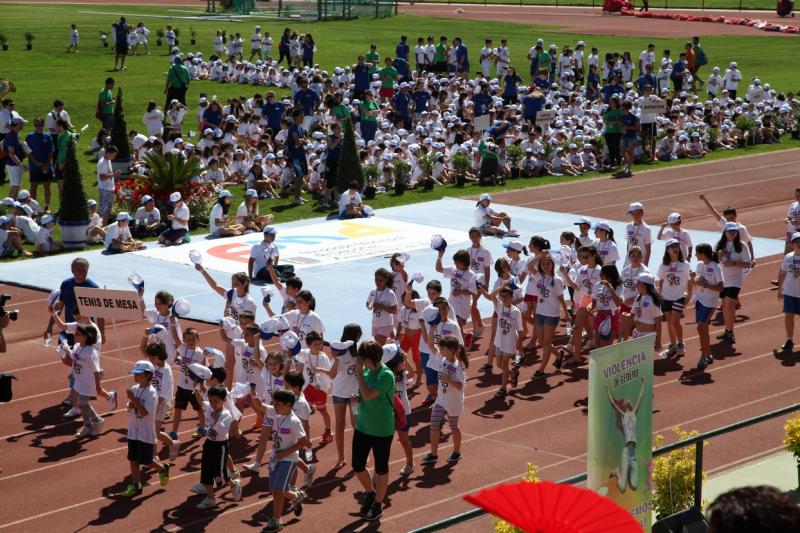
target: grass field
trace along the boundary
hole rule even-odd
[[[0,54],[0,76],[10,78],[18,88],[15,97],[18,111],[29,120],[49,112],[53,98],[63,99],[76,127],[90,126],[80,141],[85,149],[99,126],[93,115],[97,95],[106,77],[113,76],[125,94],[125,110],[129,128],[144,129],[141,119],[147,102],[152,99],[163,105],[164,74],[167,68],[166,47],[155,47],[155,32],[168,22],[181,30],[181,49],[211,55],[213,33],[220,28],[249,35],[256,20],[243,23],[136,17],[140,15],[184,15],[164,9],[128,6],[0,5],[0,30],[9,40],[9,50]],[[651,39],[644,37],[591,36],[554,33],[548,28],[503,23],[436,19],[401,15],[394,18],[320,23],[300,22],[289,24],[299,31],[313,33],[319,52],[314,60],[326,69],[355,62],[356,55],[366,51],[371,41],[376,42],[382,55],[392,52],[400,34],[408,34],[412,40],[419,35],[461,35],[471,50],[473,62],[484,37],[508,37],[512,61],[525,64],[524,55],[534,39],[541,36],[549,43],[573,43],[581,39],[601,50],[630,50],[635,57]],[[730,60],[737,60],[746,79],[756,75],[779,90],[796,90],[798,85],[795,73],[777,61],[765,61],[764,58],[791,57],[796,50],[795,40],[770,38],[765,36],[741,37],[707,37],[703,42],[711,64],[725,66]],[[126,14],[130,23],[143,19],[151,31],[150,40],[152,55],[129,57],[127,71],[114,73],[112,48],[102,48],[98,39],[100,30],[108,30],[118,14]],[[189,91],[190,104],[203,92],[223,98],[252,95],[257,88],[200,81],[192,84]],[[266,200],[261,211],[273,210],[278,222],[321,215],[312,205],[289,207],[286,200]],[[429,193],[410,193],[398,198],[388,196],[375,202],[376,207],[434,199],[442,195],[465,195],[466,191],[445,188]],[[88,195],[96,197],[94,166],[85,156],[80,158]],[[80,53],[66,55],[70,23],[77,23],[81,36]],[[286,23],[270,21],[258,21],[277,38]],[[682,40],[656,39],[657,49],[680,47]],[[29,29],[36,35],[31,52],[25,50],[23,33]],[[197,31],[197,46],[189,46],[189,26]],[[747,150],[751,152],[797,145],[792,143]],[[517,186],[529,186],[549,180],[516,181]],[[80,11],[106,12],[103,16],[87,14]],[[0,197],[7,195],[8,186],[0,187]],[[727,157],[741,153],[736,151],[714,156]],[[236,206],[243,191],[236,190]],[[192,129],[192,123],[187,121],[187,129]]]
[[[760,10],[775,11],[776,3],[770,0],[650,0],[649,4],[651,9],[677,9],[681,8],[702,9],[727,9]],[[476,4],[538,5],[545,6],[576,6],[599,7],[603,4],[602,0],[477,0],[417,0],[417,3]],[[638,8],[641,4],[641,0],[632,0],[633,5]]]

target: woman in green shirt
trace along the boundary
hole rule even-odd
[[[389,456],[393,437],[395,430],[394,411],[395,378],[392,371],[382,362],[383,348],[373,340],[361,343],[357,353],[355,365],[355,373],[359,390],[358,395],[359,409],[352,441],[352,467],[366,494],[360,513],[367,522],[376,520],[382,515],[382,502],[387,492]],[[365,463],[371,450],[375,467],[376,485],[374,487]]]
[[[621,163],[620,144],[622,133],[620,118],[621,118],[621,110],[618,96],[614,95],[610,99],[608,108],[602,117],[605,125],[604,136],[609,155],[609,163],[610,167],[618,167]]]
[[[59,192],[61,193],[63,187],[64,177],[63,173],[64,169],[67,152],[67,148],[70,141],[77,140],[75,135],[71,130],[71,126],[65,119],[57,119],[55,129],[57,133],[56,142],[56,151],[57,153],[55,169],[55,175]]]
[[[368,89],[365,93],[364,100],[359,105],[359,115],[361,135],[363,139],[367,142],[374,139],[375,134],[377,130],[377,119],[379,112],[378,104],[374,100],[373,93]]]

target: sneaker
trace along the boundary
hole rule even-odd
[[[415,466],[413,463],[408,463],[400,470],[400,474],[404,476],[410,475],[414,470]]]
[[[305,201],[301,198],[298,198],[294,200],[294,205],[301,206],[299,205],[304,205]]]
[[[170,465],[166,464],[164,464],[164,470],[159,473],[160,486],[164,487],[169,483],[170,479],[169,475]]]
[[[68,395],[61,403],[66,406],[72,406],[72,402],[71,395]]]
[[[139,496],[142,492],[141,486],[134,484],[129,484],[124,492],[120,493],[120,496],[129,497]]]
[[[714,360],[713,355],[710,354],[706,356],[706,360],[707,364],[713,364]]]
[[[177,441],[178,439],[178,435],[176,431],[170,431],[169,433],[168,431],[168,435],[173,441]]]
[[[180,441],[174,439],[168,447],[169,451],[169,460],[174,462],[177,458],[179,454],[180,450]]]
[[[421,459],[420,463],[423,464],[431,464],[435,463],[438,459],[438,454],[428,453]]]
[[[520,235],[519,231],[518,230],[511,228],[507,233],[508,236],[511,237],[519,237]]]
[[[794,343],[793,345],[793,340],[789,339],[788,338],[781,348],[781,351],[788,352],[792,351],[793,349]]]
[[[255,462],[243,465],[245,469],[258,475],[260,472],[261,467],[261,463],[256,461]]]
[[[461,453],[457,452],[452,452],[447,459],[447,462],[454,463],[458,462],[461,458]]]
[[[538,378],[543,377],[546,375],[543,371],[539,370],[536,370],[533,375],[533,378]]]
[[[92,436],[92,430],[90,426],[86,426],[84,425],[75,435],[75,437],[79,439],[84,438],[91,436]]]
[[[659,354],[661,359],[665,359],[675,354],[675,349],[676,349],[674,345],[669,345],[669,347],[665,350],[664,350]]]
[[[305,462],[309,463],[313,461],[313,451],[310,449],[305,449],[303,453],[304,458]]]
[[[382,504],[379,502],[374,502],[363,516],[364,520],[370,522],[377,521],[382,515]]]
[[[91,435],[94,436],[98,436],[102,431],[104,424],[104,419],[102,418],[98,418],[98,419],[94,421],[91,425]]]
[[[217,501],[213,497],[207,496],[195,507],[200,510],[211,509],[217,505]]]
[[[307,471],[303,475],[303,481],[302,488],[307,488],[311,485],[313,481],[316,468],[316,465],[310,464]]]
[[[676,347],[675,352],[677,356],[683,356],[685,352],[685,350],[684,343],[680,342],[679,342]]]
[[[197,438],[206,436],[207,432],[205,427],[197,427],[194,432],[192,436],[193,438]]]
[[[118,396],[116,391],[112,391],[106,399],[109,411],[116,411],[118,404]]]
[[[227,470],[228,476],[230,480],[238,480],[241,478],[240,471],[234,468],[233,470]]]
[[[284,524],[279,520],[273,519],[275,518],[270,518],[266,526],[262,529],[262,533],[274,533],[280,531],[284,528]]]
[[[492,365],[488,363],[484,363],[479,369],[479,372],[488,372],[492,370]]]
[[[708,363],[706,359],[706,356],[701,356],[697,364],[697,368],[700,370],[704,370],[708,365]]]
[[[326,430],[323,434],[321,438],[322,443],[326,443],[325,444],[333,442],[333,438],[332,434],[330,430]]]
[[[194,493],[195,494],[204,495],[206,494],[206,490],[205,486],[201,483],[197,483],[190,488],[190,492]]]
[[[482,334],[485,328],[482,326],[478,326],[480,327],[474,328],[472,333],[474,339],[477,338],[481,337]]]
[[[359,514],[363,517],[367,513],[369,509],[375,501],[375,497],[376,495],[374,491],[366,494],[363,502],[360,508]]]
[[[717,335],[716,338],[718,340],[727,340],[728,336],[729,336],[729,332],[728,330],[724,330],[721,334]]]
[[[502,388],[498,390],[495,395],[496,398],[505,398],[507,395],[508,394],[506,389],[504,388]]]
[[[295,494],[295,499],[291,507],[291,510],[296,517],[301,516],[303,511],[303,505],[304,493],[301,491],[297,491]]]
[[[64,417],[67,418],[75,418],[81,415],[80,409],[76,407],[72,407],[65,413]]]
[[[231,490],[231,494],[232,500],[236,502],[241,501],[242,497],[242,489],[241,484],[239,480],[234,480],[233,485]]]

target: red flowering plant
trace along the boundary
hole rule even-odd
[[[150,154],[144,156],[145,168],[143,175],[132,174],[129,178],[116,181],[116,203],[132,213],[141,205],[141,198],[146,195],[153,197],[156,205],[165,215],[171,211],[168,205],[169,194],[178,190],[190,210],[191,217],[189,225],[191,230],[206,225],[210,211],[216,200],[216,192],[213,183],[200,183],[198,179],[202,172],[202,168],[196,159],[186,159],[183,155],[169,154],[164,155]]]

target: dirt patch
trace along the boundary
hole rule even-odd
[[[790,38],[798,36],[758,30],[754,28],[714,23],[678,21],[640,18],[618,15],[603,15],[600,8],[559,8],[532,6],[491,5],[485,6],[430,4],[403,5],[400,9],[404,13],[445,18],[464,18],[472,20],[488,20],[562,27],[551,31],[557,32],[602,35],[631,36],[647,36],[671,38],[697,34],[705,36],[720,35],[754,35]],[[774,13],[763,13],[749,14],[753,18],[785,24],[795,19],[781,19]],[[692,14],[737,16],[735,12],[697,11]]]

